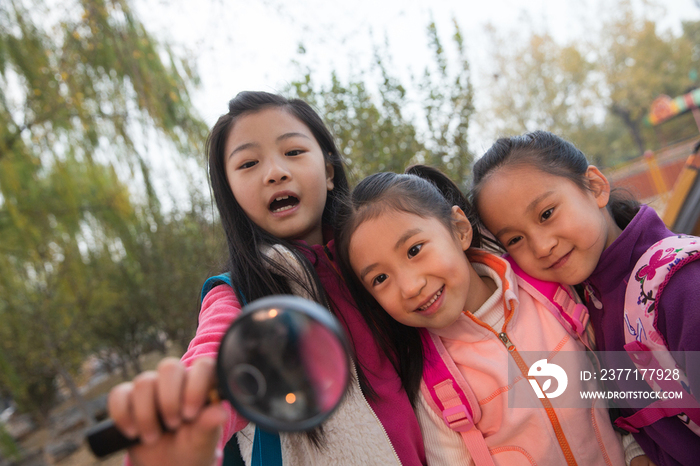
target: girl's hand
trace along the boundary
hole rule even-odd
[[[219,402],[205,407],[209,393],[215,382],[215,359],[203,358],[196,360],[188,371],[178,359],[166,358],[161,361],[156,371],[148,371],[138,375],[132,382],[122,383],[111,390],[108,400],[109,412],[117,427],[128,437],[140,437],[141,444],[131,448],[129,453],[134,465],[198,465],[209,466],[215,462],[215,449],[221,433],[221,427],[228,419],[228,412]],[[164,432],[161,427],[159,416],[169,431]]]
[[[636,457],[631,460],[630,465],[631,466],[656,466],[649,458],[649,457],[645,455],[641,455]]]

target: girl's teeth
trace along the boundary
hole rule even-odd
[[[295,206],[289,205],[291,206],[287,206],[276,209],[271,212],[276,213],[288,210],[293,208]],[[285,198],[280,198],[283,199]],[[279,200],[281,199],[276,199]]]
[[[290,198],[288,197],[290,196],[281,196],[283,197],[279,197],[274,200],[279,201],[286,199]]]
[[[423,306],[418,309],[421,310],[421,311],[426,309],[436,301],[441,294],[442,292],[442,290],[441,290],[437,292],[430,301]]]

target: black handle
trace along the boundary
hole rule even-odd
[[[91,449],[95,456],[100,458],[140,443],[140,438],[130,439],[123,435],[116,427],[112,419],[107,419],[86,430],[86,438]]]
[[[94,455],[101,458],[108,455],[135,445],[140,444],[140,438],[131,439],[125,436],[116,426],[111,418],[108,418],[86,430],[85,436],[90,447]],[[212,389],[209,393],[205,405],[206,406],[212,403],[220,402],[220,398],[216,389]],[[174,432],[166,426],[159,414],[157,418],[162,432]]]

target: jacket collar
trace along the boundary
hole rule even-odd
[[[628,281],[631,269],[648,247],[663,237],[674,235],[666,227],[653,209],[643,204],[633,219],[609,247],[604,250],[595,269],[587,281],[602,294],[610,293],[622,283]]]

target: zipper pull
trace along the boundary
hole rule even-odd
[[[505,332],[501,332],[498,336],[503,343],[506,347],[509,352],[515,350],[515,346],[514,345],[511,341],[508,336]]]
[[[584,291],[585,291],[584,295],[587,301],[588,301],[592,302],[596,309],[602,309],[602,304],[597,298],[592,288],[588,282],[584,282]]]

